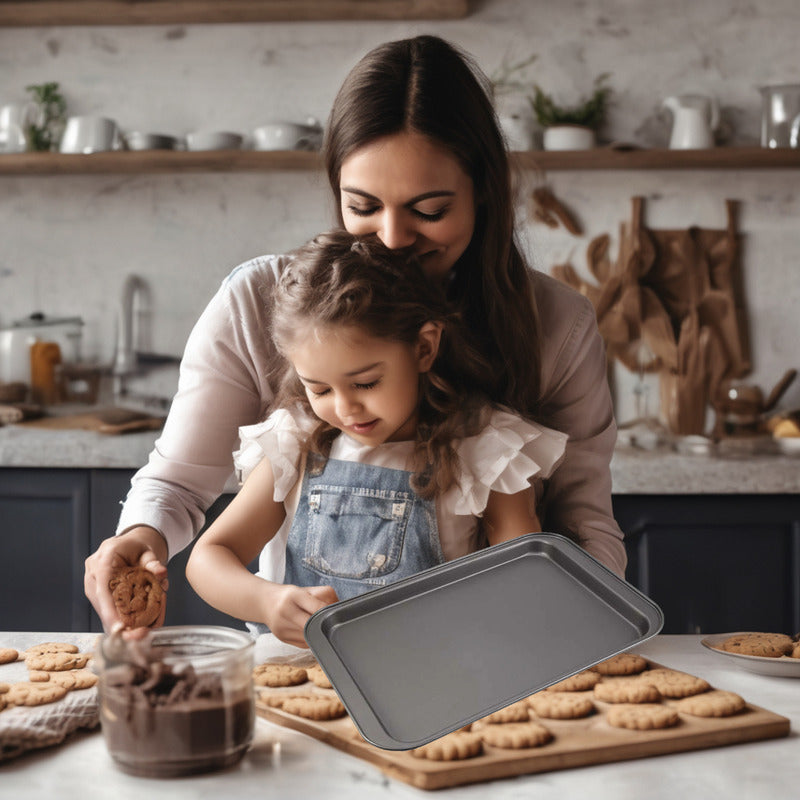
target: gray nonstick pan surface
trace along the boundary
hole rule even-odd
[[[430,569],[387,586],[326,607],[312,616],[305,627],[306,640],[364,738],[384,750],[407,750],[424,744],[657,635],[664,622],[659,606],[563,536],[546,533],[529,534]]]

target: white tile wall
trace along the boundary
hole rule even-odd
[[[342,77],[362,54],[382,41],[429,31],[444,36],[470,51],[488,73],[495,69],[508,49],[514,56],[539,55],[528,75],[567,101],[585,92],[598,72],[610,71],[615,97],[606,134],[610,138],[664,146],[670,123],[659,107],[664,96],[690,90],[716,93],[723,107],[728,141],[745,145],[758,142],[760,113],[759,84],[800,81],[797,40],[800,6],[795,0],[707,0],[702,4],[677,0],[563,0],[558,4],[515,0],[483,0],[468,19],[443,22],[284,23],[280,24],[0,29],[0,103],[23,101],[27,84],[58,79],[73,113],[95,113],[115,117],[123,128],[182,134],[201,127],[246,132],[271,119],[325,118]],[[254,254],[287,250],[333,222],[323,173],[287,173],[133,176],[0,176],[0,326],[35,309],[51,314],[81,314],[86,321],[85,355],[110,361],[116,306],[125,276],[133,271],[148,281],[153,302],[148,312],[154,350],[178,354],[195,319],[230,267]],[[587,241],[599,233],[610,232],[614,248],[619,221],[628,218],[631,194],[647,196],[647,221],[652,227],[724,226],[724,198],[742,200],[741,226],[746,243],[743,261],[755,358],[753,380],[770,387],[788,365],[800,366],[800,198],[800,170],[710,172],[555,172],[549,177],[555,192],[579,213],[587,232],[580,239],[527,222],[521,202],[522,237],[535,267],[546,270],[566,258],[583,271]],[[618,414],[623,420],[632,414],[629,377],[621,376],[618,388]],[[787,401],[800,406],[799,385]]]

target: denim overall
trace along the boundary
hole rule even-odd
[[[301,586],[330,585],[343,600],[409,576],[427,568],[443,563],[444,559],[440,544],[434,502],[420,498],[410,486],[411,472],[350,461],[315,458],[309,455],[298,504],[288,537],[284,583]],[[269,632],[267,626],[259,623],[247,623],[253,633]]]

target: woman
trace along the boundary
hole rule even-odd
[[[390,249],[411,248],[429,279],[446,281],[449,299],[465,318],[479,348],[493,368],[487,379],[492,400],[569,435],[565,459],[536,499],[545,530],[569,535],[620,576],[624,573],[625,555],[621,531],[612,517],[610,463],[616,432],[605,367],[605,352],[589,301],[551,278],[528,269],[515,241],[508,158],[489,98],[486,80],[468,58],[438,37],[422,36],[379,46],[364,57],[348,75],[335,100],[326,131],[325,155],[327,170],[344,228],[357,235],[376,234]],[[230,475],[238,428],[265,418],[272,400],[277,357],[269,342],[268,298],[287,257],[265,255],[240,266],[226,279],[192,331],[183,358],[179,386],[166,424],[147,465],[135,475],[115,536],[105,541],[86,562],[85,590],[107,630],[118,618],[106,585],[114,567],[138,562],[166,581],[166,559],[190,543],[203,524],[205,510],[216,499]]]

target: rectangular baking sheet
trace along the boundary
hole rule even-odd
[[[306,640],[363,737],[378,747],[394,751],[416,748],[656,635],[664,623],[659,606],[563,536],[537,532],[446,563],[390,585],[326,607],[310,617],[305,629]]]

